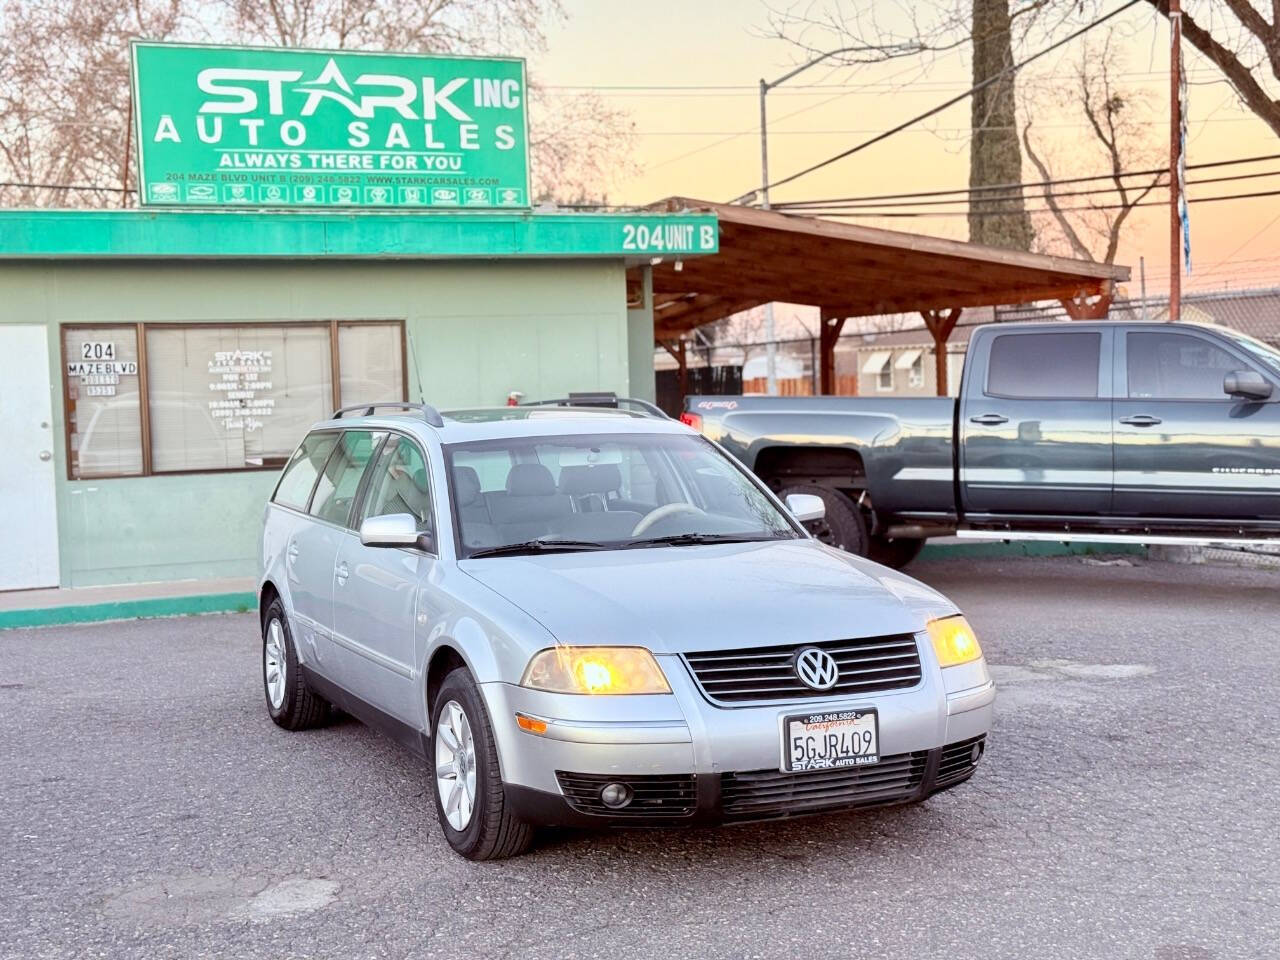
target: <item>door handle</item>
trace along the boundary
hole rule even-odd
[[[288,544],[288,556],[290,560],[296,560],[299,554],[299,551],[296,542]]]
[[[50,451],[46,450],[42,450],[39,454],[39,458],[42,462],[46,462],[50,460],[52,455]]]
[[[1000,425],[1008,422],[1008,417],[995,413],[989,413],[981,415],[970,417],[970,422],[982,425]]]
[[[1134,415],[1136,416],[1123,417],[1118,421],[1123,424],[1142,427],[1153,426],[1162,423],[1161,419],[1157,417],[1149,415]]]
[[[347,563],[344,561],[339,563],[335,569],[336,578],[341,585],[349,578],[349,569]]]

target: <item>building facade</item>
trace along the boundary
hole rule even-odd
[[[715,226],[715,217],[540,214],[481,215],[293,214],[8,211],[0,214],[0,365],[5,383],[0,426],[13,466],[0,481],[5,503],[23,505],[0,549],[0,589],[240,576],[255,572],[259,520],[280,467],[310,425],[340,406],[382,400],[424,400],[442,408],[501,404],[512,390],[534,399],[587,389],[653,397],[653,311],[644,299],[628,302],[626,267],[649,262],[627,249],[627,224]]]

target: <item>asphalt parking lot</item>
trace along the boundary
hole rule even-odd
[[[971,616],[1001,684],[997,723],[984,764],[970,783],[918,806],[712,830],[551,835],[519,860],[475,865],[451,855],[438,831],[423,768],[405,752],[351,720],[306,734],[288,734],[270,724],[263,709],[253,615],[209,616],[0,632],[0,957],[411,957],[788,958],[831,957],[1136,958],[1178,960],[1276,956],[1280,924],[1280,671],[1276,668],[1280,573],[1213,566],[1098,566],[1068,559],[922,561],[912,572],[952,595]]]

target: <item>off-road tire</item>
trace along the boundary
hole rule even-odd
[[[825,517],[806,526],[820,541],[860,556],[867,556],[870,548],[870,540],[861,509],[844,494],[829,488],[808,484],[785,487],[779,494],[784,498],[790,494],[808,494],[820,497],[825,503]]]
[[[440,715],[445,704],[453,700],[461,706],[471,728],[476,750],[476,797],[470,821],[462,831],[455,830],[448,822],[443,807],[443,801],[435,787],[434,768],[431,777],[438,820],[448,842],[454,851],[467,859],[478,861],[505,859],[519,855],[527,850],[533,837],[533,828],[513,815],[506,802],[492,725],[477,685],[467,669],[459,666],[446,676],[433,698],[430,755],[433,768]]]
[[[264,654],[272,621],[278,621],[282,631],[285,663],[285,692],[279,709],[273,707],[267,687],[265,668],[263,672],[263,692],[270,718],[281,728],[291,731],[298,731],[323,725],[329,718],[329,704],[310,689],[301,670],[289,624],[281,600],[277,597],[271,603],[262,619],[262,638]]]

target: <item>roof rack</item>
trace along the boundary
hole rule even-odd
[[[399,402],[376,402],[344,406],[334,411],[332,418],[338,419],[353,411],[363,411],[362,416],[371,416],[376,408],[390,408],[417,411],[421,413],[424,419],[430,426],[439,428],[444,426],[443,419],[438,410],[433,406],[423,403]]]
[[[619,397],[613,392],[594,391],[596,392],[571,392],[567,397],[532,401],[520,405],[522,406],[588,407],[610,409],[632,409],[648,417],[658,419],[671,419],[667,414],[650,401],[637,398]]]

